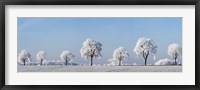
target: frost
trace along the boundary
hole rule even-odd
[[[43,62],[44,61],[46,60],[46,52],[44,51],[39,51],[36,56],[37,60],[41,61],[40,62],[41,67]]]
[[[53,73],[58,72],[86,72],[90,73],[91,72],[96,72],[100,73],[107,72],[123,72],[121,73],[126,72],[126,73],[135,72],[182,72],[182,66],[122,66],[124,67],[120,66],[97,66],[93,67],[89,66],[67,66],[69,67],[61,66],[33,66],[35,67],[31,66],[25,66],[27,67],[22,66],[18,66],[17,69],[18,72],[55,72]]]
[[[173,61],[167,58],[159,60],[156,62],[155,63],[154,65],[172,65],[173,63]]]
[[[100,53],[102,50],[102,44],[99,42],[91,39],[87,39],[84,43],[83,41],[83,46],[80,51],[82,57],[86,59],[90,58],[91,62],[90,64],[92,67],[93,61],[92,62],[93,58],[94,57],[98,59],[102,58],[101,57],[101,53]]]
[[[75,58],[75,55],[71,53],[67,50],[63,51],[60,56],[60,57],[63,61],[64,59],[66,63],[65,64],[65,65],[69,64],[67,63],[74,58]]]
[[[154,60],[155,60],[155,55],[157,51],[157,46],[152,39],[148,38],[139,38],[137,43],[136,44],[135,48],[133,50],[136,54],[137,55],[142,55],[145,60],[145,64],[146,66],[148,56],[151,55],[153,55],[154,56]]]
[[[178,44],[174,43],[170,45],[169,44],[168,51],[168,55],[170,55],[175,61],[175,65],[177,65],[176,59],[177,61],[178,56],[182,54],[182,49]]]
[[[133,65],[137,65],[137,63],[133,63]]]
[[[154,55],[153,58],[153,60],[156,60],[156,55]]]
[[[111,61],[111,65],[117,65],[117,63],[120,67],[122,62],[121,61],[126,59],[130,56],[129,55],[127,51],[124,47],[120,47],[118,48],[115,50],[114,50],[113,54],[113,58],[108,61]]]
[[[111,63],[108,64],[108,66],[112,66],[119,65],[119,61],[117,60],[111,59],[107,60]]]
[[[19,63],[24,65],[28,63],[30,63],[31,59],[31,54],[25,50],[23,50],[19,53],[18,57],[18,61]]]

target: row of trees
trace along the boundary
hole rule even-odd
[[[102,44],[99,42],[91,39],[87,39],[87,40],[83,42],[83,46],[80,51],[81,55],[84,59],[90,59],[90,66],[94,65],[93,64],[93,58],[95,58],[100,59],[102,55],[101,54],[102,48]],[[136,54],[137,55],[142,55],[144,59],[144,65],[147,65],[147,59],[149,55],[153,55],[155,58],[155,55],[157,51],[157,46],[152,39],[148,38],[139,38],[134,49],[133,50]],[[115,50],[114,50],[113,54],[113,58],[108,60],[111,61],[113,63],[118,63],[120,67],[121,66],[121,62],[129,57],[129,53],[127,51],[124,47],[120,47]],[[172,43],[174,44],[170,44],[168,48],[168,54],[174,59],[175,63],[175,65],[177,65],[177,61],[176,61],[179,55],[181,55],[182,51],[182,49],[178,44]],[[31,54],[25,50],[23,50],[19,53],[18,58],[18,62],[25,65],[26,63],[30,62],[31,58]],[[66,62],[65,65],[67,65],[69,61],[73,59],[75,56],[75,55],[71,53],[67,50],[61,53],[60,58]],[[40,65],[42,65],[43,61],[46,60],[46,53],[43,51],[39,51],[36,56],[37,60],[41,61],[40,62]]]
[[[24,65],[27,63],[31,62],[31,54],[25,50],[23,50],[19,53],[18,58],[18,62]],[[61,59],[64,60],[65,60],[65,65],[67,65],[69,61],[73,59],[75,56],[75,55],[71,53],[67,50],[65,51],[63,51],[60,56]],[[39,51],[36,56],[37,60],[41,61],[40,62],[41,67],[42,65],[44,60],[45,62],[46,58],[46,52],[44,51]]]

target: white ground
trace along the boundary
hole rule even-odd
[[[182,66],[18,66],[18,72],[182,72]]]

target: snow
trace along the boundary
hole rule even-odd
[[[120,64],[121,66],[121,61],[126,59],[130,56],[129,55],[127,51],[124,47],[120,47],[116,49],[115,49],[113,53],[113,58],[109,60],[107,60],[111,62],[111,66],[112,65]]]
[[[67,50],[66,50],[62,52],[60,56],[62,60],[69,61],[73,59],[74,57],[75,59],[75,55],[71,53]]]
[[[133,63],[133,65],[137,65],[137,63]]]
[[[157,46],[152,39],[148,38],[139,38],[137,43],[136,44],[136,45],[133,51],[138,55],[145,53],[145,54],[149,52],[150,54],[155,56],[155,55],[157,51]]]
[[[174,59],[178,57],[180,54],[181,56],[182,50],[182,49],[178,44],[174,43],[170,45],[169,44],[168,50],[168,54]]]
[[[65,62],[66,64],[65,60],[47,60],[43,62],[43,65],[46,66],[65,66]],[[27,64],[25,65],[27,66],[40,66],[40,62],[31,62]],[[76,66],[79,64],[75,62],[68,62],[68,65],[73,66],[71,65]],[[22,66],[23,65],[19,63],[18,66]]]
[[[102,64],[104,65],[96,64],[92,65],[94,66],[90,66],[87,64],[79,64],[75,62],[71,62],[71,60],[68,64],[68,66],[65,66],[65,60],[46,60],[42,66],[40,66],[40,62],[34,62],[30,63],[25,66],[19,64],[17,68],[18,70],[18,72],[182,72],[182,66],[180,65],[171,65],[159,66],[149,65],[145,66],[136,64],[137,63],[129,64],[124,64],[121,66],[115,66],[108,64]],[[116,64],[118,65],[118,63]]]
[[[107,60],[111,63],[107,65],[109,66],[112,65],[119,65],[120,63],[120,66],[122,62],[119,62],[126,59],[130,56],[129,55],[127,51],[124,47],[120,47],[116,49],[115,49],[113,53],[113,57],[114,58]]]
[[[42,59],[43,61],[46,60],[46,52],[44,51],[39,51],[36,56],[37,60],[41,61]]]
[[[154,65],[172,65],[173,63],[173,61],[167,58],[159,60],[156,62],[155,63]]]
[[[31,55],[28,51],[24,50],[23,50],[19,53],[18,58],[18,63],[20,64],[24,64],[25,61],[25,65],[26,64],[30,63],[31,59]]]
[[[182,72],[182,66],[18,66],[18,72]]]
[[[107,60],[111,63],[107,64],[107,66],[112,66],[119,65],[119,60],[108,59],[110,60]]]
[[[92,55],[99,59],[101,57],[101,53],[100,53],[102,49],[102,44],[99,42],[91,39],[87,39],[85,40],[87,41],[83,42],[83,46],[80,51],[82,57],[86,59],[90,57],[92,56],[90,55]]]

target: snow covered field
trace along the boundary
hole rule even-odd
[[[182,66],[18,66],[18,72],[182,72]]]

